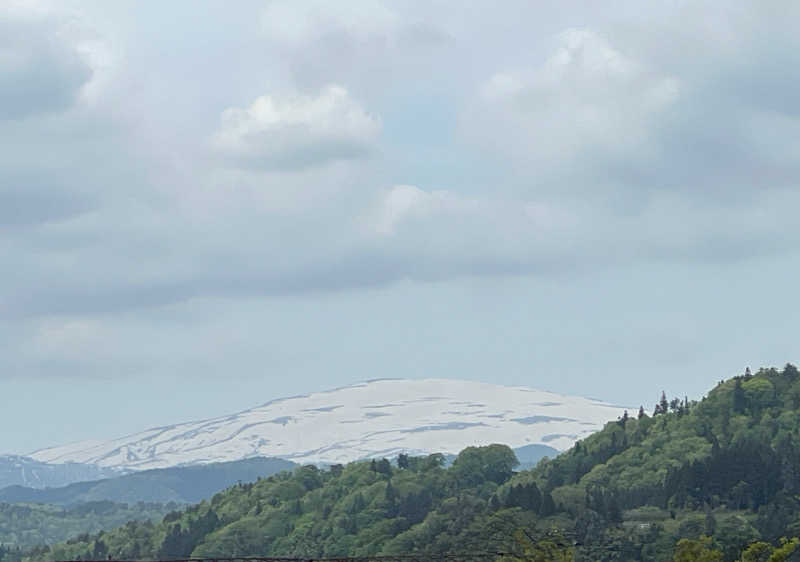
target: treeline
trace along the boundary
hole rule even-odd
[[[683,416],[680,410],[667,416],[637,420],[631,423],[608,427],[600,434],[591,437],[583,447],[579,445],[558,461],[568,466],[573,463],[584,466],[599,455],[605,458],[585,473],[585,485],[595,484],[612,489],[619,494],[624,507],[651,505],[667,508],[724,507],[757,511],[763,506],[778,500],[782,494],[793,495],[800,490],[799,421],[800,374],[794,366],[788,365],[783,371],[763,370],[756,375],[747,374],[722,383],[695,407],[691,415]],[[610,452],[614,457],[609,466],[602,466],[608,461]],[[577,483],[574,478],[557,485]]]
[[[193,507],[165,515],[161,523],[131,522],[116,530],[66,542],[37,553],[35,558],[58,559],[94,558],[110,556],[124,559],[235,556],[257,553],[279,556],[335,556],[422,551],[437,552],[462,549],[473,543],[485,516],[490,514],[489,503],[495,492],[512,477],[516,459],[510,448],[500,445],[463,450],[450,468],[444,468],[444,456],[411,457],[401,456],[396,466],[384,460],[331,466],[327,471],[308,466],[250,483],[237,485]]]

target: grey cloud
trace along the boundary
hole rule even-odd
[[[38,114],[65,110],[74,103],[80,90],[92,77],[92,70],[89,64],[77,51],[73,42],[69,40],[63,24],[53,18],[15,17],[12,11],[0,16],[0,115],[0,119],[21,119]]]
[[[425,101],[437,97],[446,103],[461,104],[457,97],[470,81],[464,72],[464,52],[459,50],[458,39],[445,20],[450,10],[441,6],[424,6],[392,2],[308,3],[301,4],[279,1],[270,4],[266,11],[264,37],[268,45],[288,61],[286,71],[292,82],[305,91],[315,91],[331,83],[344,84],[358,99],[373,101],[368,106],[383,116],[396,111],[412,97]],[[273,12],[285,12],[296,14],[288,19]],[[303,24],[294,25],[298,15]]]
[[[77,190],[66,189],[59,184],[59,180],[47,175],[29,171],[17,174],[11,173],[0,173],[0,229],[20,228],[64,219],[88,211],[93,205],[91,198]]]
[[[708,44],[709,29],[683,30],[673,36],[670,56],[657,52],[653,39],[627,33],[580,31],[585,38],[581,46],[554,48],[549,56],[487,82],[487,89],[502,92],[485,103],[487,119],[472,120],[472,113],[465,118],[465,126],[481,144],[533,180],[538,190],[549,190],[554,197],[564,193],[644,204],[658,190],[680,191],[687,198],[730,202],[755,196],[764,189],[796,186],[799,169],[796,160],[798,126],[790,99],[798,81],[794,79],[796,45],[780,33],[770,35],[764,50],[761,37],[741,22],[738,27],[728,30],[736,47]],[[571,70],[555,80],[552,69],[562,66]],[[668,96],[659,94],[658,89],[674,88]],[[602,63],[610,68],[605,72],[597,72]],[[661,101],[649,104],[648,96]]]
[[[279,133],[260,133],[248,135],[245,142],[258,148],[249,153],[237,154],[233,152],[226,153],[224,163],[238,167],[249,169],[263,170],[294,171],[322,165],[333,161],[362,159],[370,155],[373,150],[367,145],[358,141],[344,138],[309,139],[306,131],[298,129],[294,130],[284,130]],[[299,139],[290,146],[272,148],[276,136],[280,136],[283,143],[293,137]]]
[[[421,281],[440,281],[462,276],[562,275],[591,269],[649,261],[691,260],[700,263],[740,260],[788,250],[798,243],[797,236],[784,232],[799,198],[788,193],[758,207],[700,208],[669,199],[648,206],[645,214],[622,218],[609,213],[560,217],[557,210],[530,210],[516,202],[500,203],[432,194],[407,187],[387,191],[388,201],[395,190],[411,191],[416,199],[386,226],[384,213],[365,207],[363,219],[345,227],[337,215],[308,219],[264,215],[261,226],[240,216],[222,217],[198,226],[191,217],[141,218],[126,226],[123,218],[117,227],[97,225],[105,237],[101,244],[68,246],[29,257],[17,264],[15,279],[6,279],[0,306],[6,317],[100,315],[164,306],[206,298],[247,298],[362,289],[383,286],[406,279]],[[158,227],[135,244],[126,238],[148,223]],[[206,239],[193,238],[198,228],[205,233]],[[327,234],[301,235],[312,228]],[[637,233],[629,239],[620,239],[620,233]]]

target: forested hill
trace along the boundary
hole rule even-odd
[[[510,448],[500,445],[463,450],[450,468],[443,468],[440,454],[421,458],[400,457],[396,466],[386,461],[362,462],[320,470],[311,465],[245,485],[237,485],[196,506],[167,515],[161,523],[130,523],[113,531],[40,550],[33,555],[38,559],[163,558],[194,556],[278,555],[323,556],[457,551],[532,550],[530,539],[552,528],[560,529],[566,554],[584,560],[737,560],[745,546],[760,539],[774,544],[782,537],[800,535],[800,373],[790,364],[782,370],[768,369],[722,382],[699,402],[663,398],[652,413],[619,418],[557,458],[540,463],[534,470],[513,473],[516,460]],[[752,547],[768,553],[772,548],[765,544]]]

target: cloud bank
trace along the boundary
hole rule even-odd
[[[587,276],[608,268],[667,263],[693,264],[730,263],[798,252],[800,237],[791,226],[798,203],[798,112],[795,98],[798,49],[789,18],[775,18],[766,7],[751,7],[756,17],[721,19],[696,7],[685,13],[642,13],[634,3],[616,12],[537,13],[524,2],[491,10],[379,3],[362,12],[351,4],[274,2],[192,12],[141,5],[139,17],[186,27],[139,26],[114,6],[15,8],[0,15],[0,139],[7,150],[0,157],[0,266],[8,273],[0,282],[0,308],[5,330],[24,325],[14,339],[24,351],[5,360],[21,369],[37,353],[64,359],[73,341],[94,342],[107,315],[147,315],[189,302],[230,301],[361,290],[407,282],[444,282],[464,278]],[[641,33],[657,18],[658,32]],[[765,40],[765,21],[774,27]]]

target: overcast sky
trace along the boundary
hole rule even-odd
[[[578,2],[156,1],[0,1],[0,428],[0,452],[24,452],[73,440],[107,438],[157,425],[229,413],[281,397],[381,377],[464,378],[582,395],[649,409],[660,393],[699,397],[717,381],[755,367],[798,360],[800,209],[800,5],[795,2],[707,3]]]

